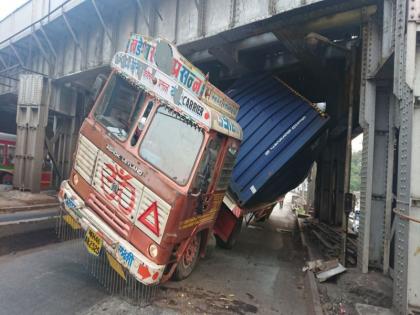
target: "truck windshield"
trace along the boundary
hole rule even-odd
[[[140,147],[140,156],[156,167],[179,184],[184,186],[188,181],[190,175],[203,141],[204,135],[202,130],[195,125],[190,123],[186,119],[169,108],[165,106],[160,106],[157,111],[144,138]]]
[[[98,121],[113,135],[121,141],[125,141],[136,120],[141,108],[143,101],[143,91],[135,89],[124,80],[117,75],[113,75],[111,78],[109,83],[106,87],[99,105],[96,109],[94,115],[97,121]]]

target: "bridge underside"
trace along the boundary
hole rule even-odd
[[[210,81],[222,89],[228,88],[236,78],[261,72],[276,74],[312,102],[326,102],[331,124],[325,149],[318,158],[314,207],[320,220],[335,225],[343,224],[344,194],[349,191],[350,140],[363,132],[363,148],[361,206],[358,265],[365,272],[372,267],[381,269],[394,277],[394,303],[396,310],[403,314],[420,306],[420,285],[413,280],[420,270],[420,258],[412,254],[420,242],[420,228],[413,223],[393,214],[393,208],[408,216],[419,216],[419,186],[414,179],[420,172],[419,167],[412,164],[420,152],[416,146],[420,121],[416,104],[419,93],[417,75],[416,12],[406,18],[406,0],[304,1],[262,1],[238,0],[224,1],[188,0],[166,1],[93,0],[67,2],[46,12],[34,12],[40,16],[20,32],[0,33],[0,132],[17,132],[18,137],[33,137],[45,150],[33,150],[18,143],[17,154],[18,165],[15,186],[38,191],[37,181],[18,176],[20,172],[40,172],[39,163],[26,163],[30,160],[41,161],[47,151],[55,164],[56,184],[68,176],[78,131],[83,120],[92,105],[91,87],[97,75],[109,73],[109,61],[116,51],[125,49],[125,41],[131,31],[156,36],[162,36],[176,43],[183,54],[210,76]],[[38,78],[39,98],[17,88],[33,83],[34,77]],[[31,120],[29,113],[36,107],[42,114]],[[0,22],[0,31],[8,23],[7,19]],[[18,124],[10,124],[11,116]],[[31,99],[21,103],[18,99]],[[43,1],[33,0],[34,5]]]

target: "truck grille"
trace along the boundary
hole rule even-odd
[[[108,206],[108,202],[102,197],[97,194],[91,193],[89,196],[87,203],[90,207],[104,219],[106,223],[114,229],[118,233],[122,236],[126,238],[128,237],[131,225],[130,220],[119,212],[112,209]]]
[[[99,150],[94,144],[81,134],[79,141],[74,167],[77,172],[84,178],[84,180],[91,184],[93,170],[94,170],[95,161]]]
[[[85,137],[81,135],[79,141],[75,163],[75,170],[94,188],[94,192],[89,195],[87,203],[104,221],[122,236],[127,238],[134,221],[136,226],[152,239],[160,244],[169,214],[170,205],[164,201],[157,195],[141,183]],[[143,224],[137,220],[149,207],[155,201],[157,205],[157,209],[159,230],[159,234],[153,233],[149,227],[155,223],[153,214],[144,218],[149,224]]]

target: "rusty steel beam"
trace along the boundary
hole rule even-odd
[[[52,68],[52,64],[47,53],[38,37],[36,34],[36,32],[33,27],[31,35],[34,39],[44,58],[47,62],[50,67],[51,68]]]
[[[223,47],[213,47],[208,50],[210,54],[214,56],[217,60],[227,67],[228,69],[234,73],[244,73],[249,71],[246,67],[239,62],[238,55],[238,51],[233,48],[225,46]]]
[[[1,70],[0,73],[0,74],[6,72],[10,70],[12,70],[19,67],[21,65],[19,64],[14,64],[14,65]]]
[[[146,12],[142,2],[139,0],[135,0],[135,2],[143,17],[148,29],[150,35],[151,29],[149,19],[147,17],[145,12]]]
[[[62,8],[62,15],[65,23],[68,30],[71,35],[74,42],[80,51],[82,53],[83,53],[81,47],[80,43],[70,23],[64,10],[64,8]]]
[[[114,42],[110,33],[109,32],[108,28],[107,28],[101,13],[97,5],[95,0],[91,0],[91,2],[95,10],[96,14],[97,15],[100,22],[108,38],[113,46],[116,47],[115,43]]]
[[[0,82],[0,85],[8,87],[13,87],[11,85],[3,83]]]
[[[17,50],[11,41],[10,40],[9,44],[21,66],[24,67],[24,63],[19,54]]]
[[[7,65],[4,60],[2,56],[0,54],[0,62],[6,70],[7,66]]]
[[[44,28],[42,24],[40,22],[40,29],[47,43],[49,48],[53,54],[55,59],[57,59],[57,53]]]
[[[19,80],[10,76],[5,75],[1,74],[0,73],[0,77],[2,77],[6,79],[17,81],[19,81]]]

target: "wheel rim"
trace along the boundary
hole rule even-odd
[[[189,245],[185,251],[182,261],[185,268],[186,267],[187,268],[194,264],[198,255],[199,247],[199,240],[197,236],[194,236]]]

